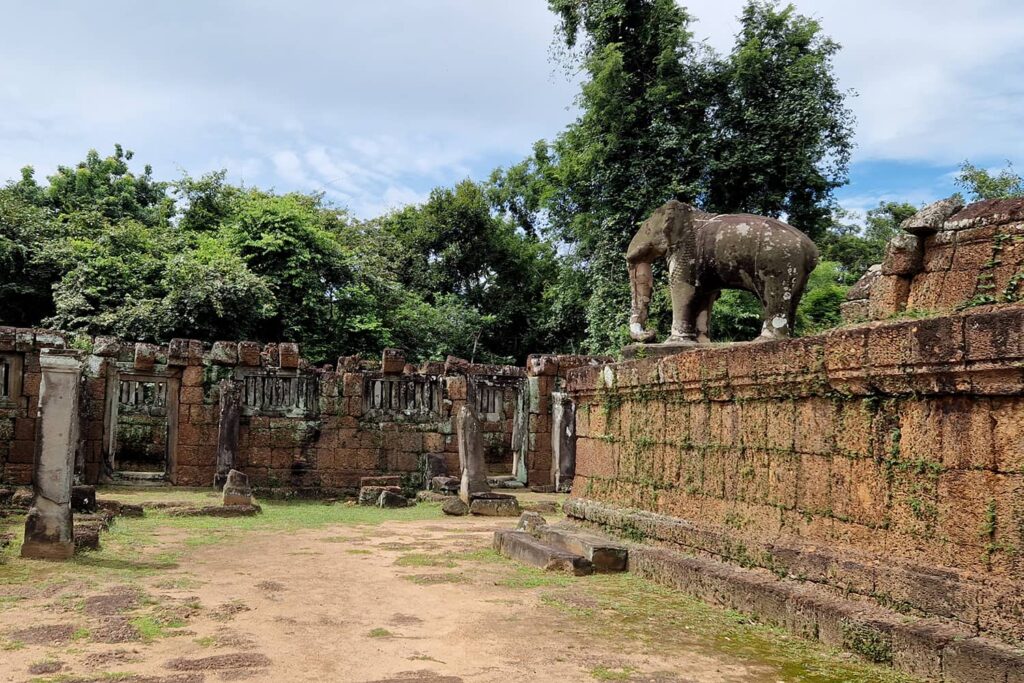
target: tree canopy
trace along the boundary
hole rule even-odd
[[[695,40],[689,28],[692,18],[675,0],[550,0],[549,5],[560,19],[559,36],[570,60],[576,60],[586,74],[578,100],[580,117],[550,143],[538,143],[530,159],[491,175],[490,186],[498,208],[528,231],[542,225],[551,237],[567,244],[571,266],[586,275],[579,305],[586,325],[582,346],[596,352],[619,348],[626,338],[624,312],[628,307],[628,291],[622,273],[622,254],[637,226],[652,210],[672,197],[714,212],[748,212],[785,217],[814,238],[825,232],[833,207],[832,191],[845,182],[852,137],[852,118],[832,71],[832,59],[839,46],[825,36],[818,22],[795,13],[794,7],[752,0],[743,8],[736,44],[730,55],[720,56]]]
[[[282,193],[228,183],[226,171],[162,181],[118,144],[108,157],[95,152],[39,181],[30,166],[0,190],[0,324],[55,326],[74,332],[162,342],[174,337],[299,341],[309,359],[326,362],[338,355],[400,347],[413,359],[441,358],[449,353],[485,361],[519,361],[534,351],[615,352],[625,340],[629,287],[622,253],[640,222],[667,199],[677,198],[712,212],[749,212],[783,218],[815,239],[823,256],[798,311],[798,331],[808,333],[836,324],[844,290],[881,259],[887,242],[915,206],[884,201],[861,220],[838,209],[832,193],[846,181],[854,123],[831,63],[839,49],[817,21],[773,1],[749,0],[741,11],[735,44],[727,54],[717,54],[692,36],[692,16],[674,0],[548,0],[559,22],[555,39],[564,65],[583,73],[578,118],[549,141],[539,140],[524,160],[493,172],[486,180],[435,188],[425,202],[362,221],[316,193]],[[752,338],[760,327],[759,304],[745,292],[726,291],[716,305],[711,329],[718,339]],[[957,182],[973,198],[1021,196],[1024,182],[1010,167],[995,174],[965,163]],[[652,323],[666,331],[671,314],[667,291],[659,287],[652,303]]]

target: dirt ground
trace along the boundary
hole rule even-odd
[[[340,681],[363,682],[656,681],[660,682],[899,681],[891,672],[862,665],[630,576],[563,577],[517,566],[490,551],[493,530],[514,526],[514,519],[444,517],[436,504],[392,512],[308,503],[304,507],[267,504],[261,520],[218,520],[205,527],[150,511],[144,520],[121,519],[104,538],[106,549],[68,565],[37,564],[11,557],[0,568],[0,681]]]

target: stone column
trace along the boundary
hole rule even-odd
[[[223,487],[229,472],[233,469],[239,448],[239,436],[241,405],[241,389],[239,383],[229,379],[220,381],[220,407],[217,452],[217,467],[215,475],[214,486],[219,489]]]
[[[552,442],[552,482],[557,491],[568,491],[571,487],[575,475],[576,445],[576,435],[575,404],[568,395],[560,392],[552,392],[552,401],[551,436]]]
[[[58,560],[70,558],[74,552],[71,498],[79,420],[78,403],[82,364],[82,353],[74,350],[43,349],[40,354],[41,376],[33,476],[34,486],[34,501],[26,519],[25,538],[20,555],[25,558]]]
[[[512,473],[518,481],[525,485],[527,484],[527,472],[526,459],[529,443],[529,392],[530,386],[529,381],[525,381],[518,387],[511,440],[513,455],[513,462]]]
[[[476,412],[468,401],[460,409],[456,418],[456,430],[461,471],[460,498],[468,505],[475,494],[489,493],[490,489],[487,483],[487,475],[482,432]]]

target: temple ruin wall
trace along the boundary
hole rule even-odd
[[[635,537],[656,541],[694,553],[813,582],[911,614],[943,617],[1018,644],[1024,643],[1024,595],[1018,590],[1024,577],[1024,304],[1001,305],[934,318],[853,326],[818,336],[776,343],[705,348],[667,357],[570,370],[566,389],[577,403],[577,460],[570,514]]]

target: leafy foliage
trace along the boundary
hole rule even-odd
[[[567,266],[586,275],[576,306],[586,325],[582,347],[596,352],[616,349],[627,339],[624,312],[629,306],[622,254],[637,226],[655,207],[674,197],[716,212],[746,211],[774,216],[785,214],[792,223],[815,237],[825,232],[832,206],[832,191],[845,182],[851,142],[851,116],[831,70],[838,46],[822,34],[818,23],[772,3],[751,1],[743,11],[736,47],[724,58],[692,39],[689,14],[673,0],[548,0],[560,20],[559,35],[571,58],[577,60],[587,74],[578,100],[581,116],[550,144],[538,143],[529,160],[492,174],[488,191],[497,208],[528,231],[542,229],[565,246]]]
[[[1014,171],[1012,164],[1008,162],[1005,168],[995,174],[975,166],[968,162],[964,162],[956,179],[956,184],[967,192],[971,200],[1002,199],[1020,197],[1024,197],[1024,177]]]
[[[839,281],[844,284],[853,284],[864,275],[871,266],[882,262],[887,242],[898,233],[900,224],[919,210],[913,204],[893,202],[880,202],[878,206],[868,211],[863,227],[852,220],[857,217],[841,210],[834,212],[831,222],[826,229],[825,234],[817,240],[823,261],[832,261],[837,264]]]

